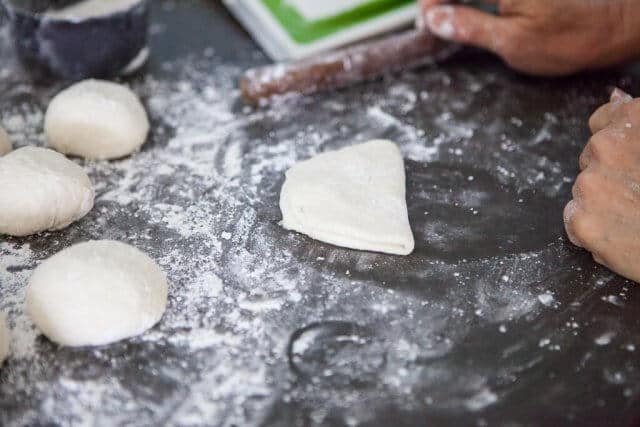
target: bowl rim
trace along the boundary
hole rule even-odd
[[[95,16],[84,18],[52,17],[45,16],[40,13],[35,13],[14,4],[12,0],[0,0],[0,4],[7,12],[10,18],[14,15],[18,15],[22,17],[26,17],[49,23],[70,23],[74,24],[107,20],[123,15],[129,15],[134,9],[143,8],[148,8],[151,0],[138,0],[130,6],[126,8],[117,10],[110,14]]]

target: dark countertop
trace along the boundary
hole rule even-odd
[[[572,246],[563,234],[562,211],[577,171],[577,157],[589,136],[585,121],[615,84],[638,95],[640,86],[637,74],[622,70],[551,80],[519,77],[485,54],[467,50],[446,63],[325,95],[288,101],[265,110],[243,107],[234,85],[242,69],[268,61],[218,1],[155,1],[151,62],[141,73],[127,80],[148,105],[153,124],[152,136],[141,152],[121,161],[84,163],[97,189],[96,207],[87,217],[63,231],[22,239],[0,238],[0,310],[8,314],[13,337],[11,357],[0,371],[0,425],[333,425],[337,426],[490,425],[632,425],[640,419],[640,294],[637,286],[596,265],[588,254]],[[36,332],[23,311],[24,288],[37,263],[75,242],[100,238],[118,239],[135,245],[153,256],[167,272],[171,283],[170,304],[162,321],[145,335],[101,348],[73,349],[57,347]],[[417,245],[412,256],[398,257],[336,248],[279,228],[278,196],[286,168],[316,153],[379,137],[396,140],[406,158],[409,214]],[[33,84],[14,62],[5,28],[0,29],[0,122],[7,127],[16,145],[43,144],[42,115],[51,96],[65,84]]]

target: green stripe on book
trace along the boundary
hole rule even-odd
[[[337,15],[313,21],[306,20],[293,6],[287,4],[286,0],[261,0],[266,7],[294,41],[300,44],[308,44],[316,41],[366,21],[399,9],[416,2],[414,0],[372,0]]]

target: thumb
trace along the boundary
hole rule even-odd
[[[500,53],[508,35],[508,24],[506,20],[470,7],[445,5],[432,7],[426,11],[424,21],[427,28],[434,34],[443,39],[487,49],[495,53]]]

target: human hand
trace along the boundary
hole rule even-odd
[[[503,58],[510,66],[525,73],[541,75],[564,75],[583,70],[607,67],[640,57],[640,10],[635,0],[488,0],[484,2],[498,5],[499,15],[495,16],[470,7],[446,5],[447,0],[420,0],[421,12],[418,22],[441,38],[490,50]]]
[[[579,161],[581,172],[577,177],[573,190],[573,200],[569,202],[564,211],[565,227],[570,240],[575,244],[591,252],[595,261],[632,280],[640,282],[640,99],[634,99],[617,88],[612,95],[611,102],[598,109],[591,117],[589,123],[593,135],[581,155]]]

